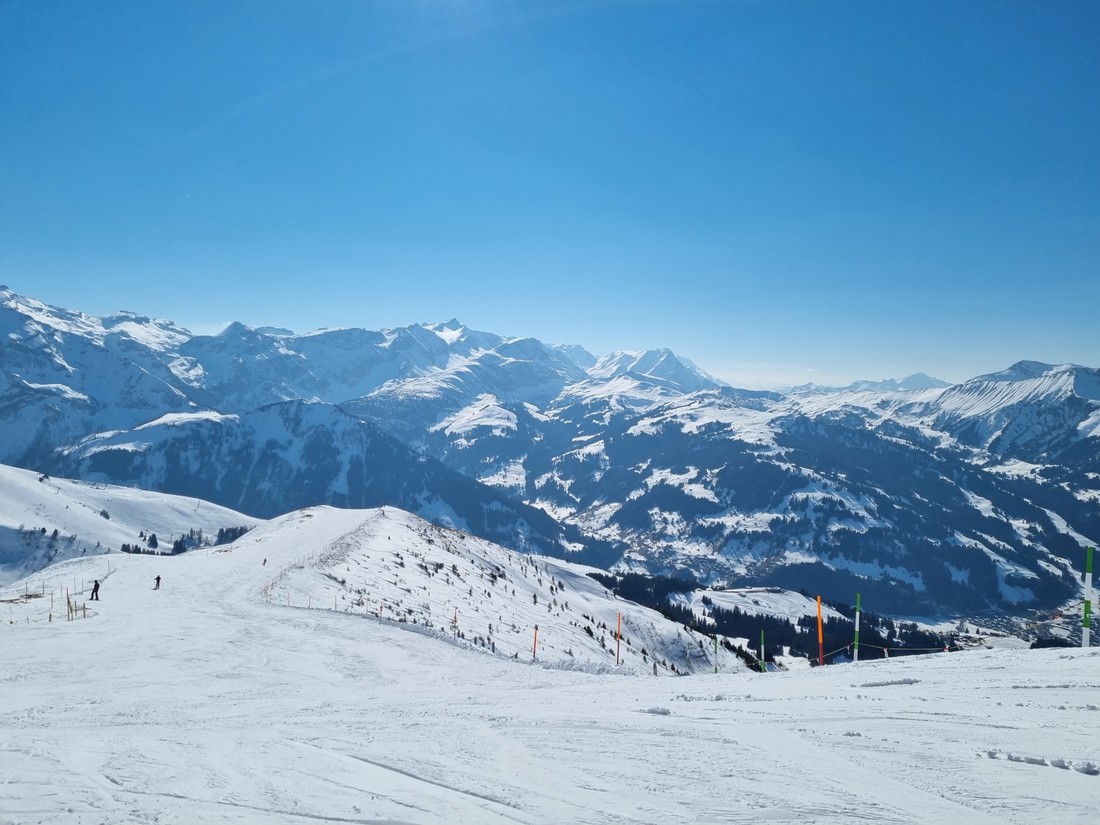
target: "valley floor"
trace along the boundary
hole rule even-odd
[[[90,602],[87,620],[42,622],[43,596],[32,607],[17,600],[24,584],[0,592],[0,641],[0,823],[674,823],[798,822],[965,823],[972,825],[1096,822],[1100,798],[1100,650],[977,651],[773,674],[740,671],[678,678],[568,671],[495,657],[361,616],[271,604],[262,597],[267,572],[254,548],[160,558],[115,555],[69,562],[36,575],[33,582],[56,593],[59,583],[102,578],[101,602]]]

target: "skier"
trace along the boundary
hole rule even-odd
[[[155,590],[160,588],[161,577],[158,574],[155,578],[155,586],[154,588]]]
[[[94,580],[93,586],[90,599],[93,600],[99,600],[99,594],[100,584],[98,580]]]

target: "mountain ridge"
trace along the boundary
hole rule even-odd
[[[301,335],[269,335],[235,323],[218,336],[186,336],[172,323],[121,312],[108,335],[104,321],[3,292],[0,327],[13,333],[0,340],[0,422],[9,434],[0,462],[184,491],[214,489],[232,507],[248,499],[257,514],[271,515],[313,503],[349,505],[347,454],[366,455],[387,436],[386,461],[362,464],[362,473],[377,478],[374,496],[359,505],[398,504],[433,518],[469,518],[473,531],[518,546],[516,525],[546,519],[538,532],[548,553],[587,547],[600,565],[669,575],[681,570],[706,583],[780,584],[797,588],[821,580],[838,590],[878,587],[912,610],[1017,610],[1063,604],[1080,591],[1073,572],[1081,544],[1100,536],[1100,372],[1089,367],[1024,362],[947,387],[925,376],[782,393],[731,388],[667,349],[594,355],[582,349],[470,330],[457,319],[388,330],[325,330]],[[324,405],[323,422],[301,434],[283,422],[271,447],[259,419],[309,409]],[[308,440],[323,461],[279,452],[278,443]],[[279,483],[251,484],[241,474],[258,465]],[[232,448],[215,445],[243,421],[251,422]],[[132,449],[153,430],[168,433],[155,448]],[[238,418],[214,425],[209,412]],[[439,465],[424,476],[425,458]],[[208,465],[225,467],[221,480]]]

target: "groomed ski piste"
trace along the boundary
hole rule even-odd
[[[167,557],[112,554],[67,560],[0,590],[0,823],[751,823],[1093,823],[1100,806],[1100,649],[977,650],[764,674],[751,672],[725,650],[715,659],[702,640],[649,610],[616,599],[574,565],[517,554],[393,509],[358,511],[312,508],[261,524],[233,544]],[[616,658],[614,624],[622,614],[624,639]],[[94,579],[101,580],[100,601],[88,601]],[[77,617],[67,621],[66,589]]]

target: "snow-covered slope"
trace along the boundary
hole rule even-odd
[[[623,823],[800,821],[834,825],[868,821],[937,825],[955,821],[985,825],[1092,822],[1100,793],[1095,735],[1097,650],[980,651],[761,675],[736,666],[682,678],[657,678],[635,667],[571,669],[531,657],[516,638],[516,660],[440,631],[364,611],[353,601],[370,576],[398,581],[394,594],[410,607],[421,597],[436,612],[447,612],[441,582],[416,575],[412,550],[443,553],[470,580],[501,559],[473,547],[424,546],[420,539],[450,539],[389,510],[337,525],[328,511],[307,511],[256,529],[233,545],[166,558],[110,556],[70,560],[1,592],[4,664],[0,686],[0,816],[5,822],[110,823],[400,822],[409,823]],[[45,622],[46,596],[73,581],[101,579],[101,601],[77,597],[77,620]],[[507,586],[518,591],[565,576],[532,563],[525,578],[511,567]],[[467,587],[498,592],[479,604],[487,612],[506,585],[478,580]],[[580,600],[579,581],[568,580],[561,597]],[[459,610],[459,628],[489,618]],[[364,578],[342,585],[325,575]]]
[[[749,614],[758,614],[785,618],[792,622],[805,617],[813,617],[816,613],[816,605],[813,600],[798,593],[780,588],[736,588],[728,590],[701,590],[693,593],[693,607],[700,609],[708,602],[727,611],[736,609]],[[823,605],[822,614],[824,619],[838,620],[844,617],[834,609]]]
[[[713,670],[715,662],[711,641],[649,609],[618,598],[586,574],[595,569],[548,557],[518,553],[453,529],[441,528],[399,509],[347,510],[322,507],[299,511],[271,520],[234,544],[233,551],[267,558],[264,598],[272,604],[306,605],[394,621],[489,654],[598,671],[616,666],[625,672],[669,674]],[[718,664],[724,668],[744,667],[738,659],[723,649]],[[622,638],[617,648],[615,635],[621,618]]]
[[[4,584],[65,559],[119,552],[124,544],[153,552],[148,543],[153,535],[159,552],[170,552],[174,542],[185,536],[190,547],[215,541],[219,530],[255,526],[259,520],[199,499],[174,496],[111,485],[70,480],[0,465],[0,490],[4,490],[0,510],[0,584]]]
[[[1096,438],[1100,433],[1097,429],[1100,418],[1100,370],[1071,365],[1050,365],[1033,362],[1019,362],[1008,369],[991,375],[977,377],[947,390],[931,405],[936,427],[952,433],[961,440],[1001,457],[1020,458],[1035,461],[1055,457],[1059,450],[1082,438]]]

